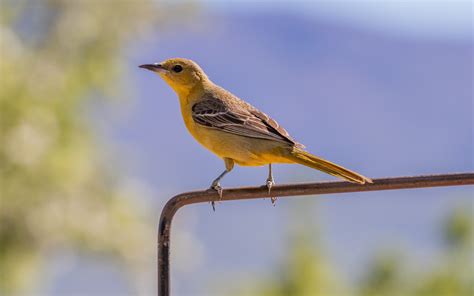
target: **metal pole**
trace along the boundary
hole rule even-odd
[[[338,193],[406,189],[448,186],[474,185],[474,173],[460,173],[456,174],[451,174],[420,176],[385,178],[374,179],[372,184],[360,185],[343,181],[332,182],[292,184],[274,186],[271,192],[271,196],[276,197],[292,197],[302,195],[316,195]],[[170,296],[170,236],[172,219],[179,208],[189,204],[218,201],[219,197],[216,191],[212,190],[196,191],[180,194],[170,199],[163,208],[160,219],[158,233],[158,296]],[[270,197],[266,186],[258,187],[230,188],[224,190],[222,201],[252,199]]]

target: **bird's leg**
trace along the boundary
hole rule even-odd
[[[228,158],[224,158],[225,166],[226,166],[226,170],[219,175],[212,183],[210,188],[217,191],[217,192],[219,196],[219,200],[222,199],[223,194],[223,190],[219,182],[224,176],[232,170],[234,165],[234,161],[232,159]],[[212,200],[211,204],[214,211],[215,211],[215,202],[213,201]]]
[[[268,193],[271,194],[271,190],[273,186],[275,184],[272,172],[272,164],[270,163],[268,167],[269,167],[269,172],[268,177],[266,181],[266,185],[268,189]],[[275,205],[276,197],[270,197],[271,199],[272,204]]]
[[[268,193],[270,194],[271,193],[271,189],[275,183],[273,177],[272,170],[272,166],[270,163],[268,166],[269,170],[268,177],[266,181],[266,185],[268,189]]]

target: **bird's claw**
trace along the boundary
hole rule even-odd
[[[272,205],[275,206],[277,198],[275,197],[270,197],[271,199]]]
[[[272,188],[275,184],[274,180],[269,178],[270,179],[267,179],[266,183],[266,187],[268,188],[268,192],[269,196],[271,194],[271,190]],[[270,197],[271,199],[272,205],[275,206],[275,203],[277,198],[275,197]]]
[[[211,201],[211,205],[214,212],[215,212],[215,202],[213,201]]]
[[[211,189],[217,191],[217,192],[219,196],[219,200],[221,200],[223,196],[223,190],[220,184],[217,182],[218,183],[213,183],[210,188]],[[211,205],[213,209],[214,212],[215,210],[215,201],[211,201]]]
[[[219,183],[214,183],[211,185],[211,189],[215,190],[215,192],[216,190],[219,196],[219,199],[222,199],[223,195],[223,189]]]
[[[271,179],[267,179],[266,182],[266,186],[268,189],[268,194],[271,194],[271,190],[273,186],[274,184],[275,186],[275,182]]]

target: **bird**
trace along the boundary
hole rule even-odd
[[[213,83],[199,65],[194,61],[183,58],[171,58],[162,62],[140,65],[139,67],[149,70],[159,75],[176,93],[179,99],[182,116],[186,127],[192,136],[202,145],[224,161],[225,169],[211,184],[210,189],[216,190],[221,200],[223,195],[223,190],[220,183],[223,177],[233,169],[235,164],[242,166],[268,166],[268,175],[265,184],[270,196],[272,188],[275,184],[272,171],[272,164],[300,164],[346,180],[350,182],[361,184],[372,183],[371,179],[306,151],[304,146],[289,135],[287,131],[269,116],[225,89]],[[276,199],[271,197],[272,205]],[[211,203],[215,211],[214,202]]]

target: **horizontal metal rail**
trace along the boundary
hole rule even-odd
[[[374,179],[372,184],[360,185],[343,181],[333,182],[309,183],[279,185],[272,187],[271,196],[276,197],[292,197],[304,195],[315,195],[339,193],[391,190],[433,187],[452,186],[474,185],[474,173],[458,173],[456,174],[451,174],[420,176],[385,178]],[[158,296],[170,296],[170,237],[172,220],[178,209],[186,205],[198,203],[217,201],[219,200],[219,196],[215,190],[207,190],[205,191],[195,191],[180,194],[170,199],[163,208],[160,219],[158,233]],[[224,190],[222,201],[252,199],[270,197],[266,185],[258,187],[228,188]]]

